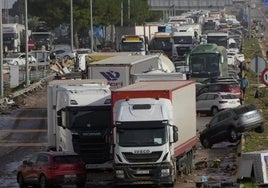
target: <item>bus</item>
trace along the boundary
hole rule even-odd
[[[227,52],[225,47],[216,45],[217,44],[201,44],[197,46],[186,56],[186,63],[189,67],[189,74],[188,76],[192,79],[196,80],[197,82],[201,82],[206,79],[216,77],[227,77],[228,75],[228,69]]]

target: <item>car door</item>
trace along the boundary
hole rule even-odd
[[[225,127],[226,122],[225,120],[228,116],[228,112],[226,111],[222,111],[224,112],[219,113],[215,116],[212,119],[209,124],[209,132],[206,134],[209,135],[211,143],[218,143],[228,139],[227,135],[226,134],[226,125]]]
[[[42,173],[46,175],[47,170],[46,169],[47,166],[49,162],[49,156],[45,154],[40,154],[42,155],[39,155],[37,160],[36,163],[36,169],[35,173],[38,178],[41,173]]]
[[[27,159],[27,163],[25,165],[23,172],[23,176],[25,181],[29,182],[33,182],[35,178],[35,166],[38,155],[33,155],[28,161]]]
[[[206,100],[204,104],[204,107],[203,108],[208,112],[210,112],[212,108],[212,106],[215,106],[217,101],[215,100],[218,96],[218,95],[213,93],[209,93],[208,95],[207,93],[207,97]]]
[[[205,93],[203,94],[201,94],[201,95],[197,97],[196,102],[196,111],[198,112],[202,112],[206,109],[204,107],[206,103],[207,94]]]

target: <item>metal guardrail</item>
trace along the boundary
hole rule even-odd
[[[19,97],[17,96],[23,95],[29,92],[31,92],[39,88],[41,88],[45,86],[49,81],[53,80],[56,74],[54,73],[52,74],[51,74],[46,77],[39,80],[39,81],[29,85],[29,86],[22,89],[14,92],[11,94],[12,98]],[[5,101],[5,97],[0,99],[0,104],[3,104]]]

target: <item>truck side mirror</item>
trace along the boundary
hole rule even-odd
[[[173,126],[173,143],[178,141],[178,128],[175,126]]]

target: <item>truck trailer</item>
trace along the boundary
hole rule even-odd
[[[113,120],[114,152],[114,161],[115,185],[133,185],[137,184],[166,185],[173,186],[175,182],[178,173],[188,174],[192,171],[194,151],[197,142],[196,125],[195,82],[188,80],[177,81],[177,80],[151,80],[146,81],[141,81],[125,87],[117,89],[112,91]]]
[[[85,79],[83,80],[55,80],[50,82],[47,89],[48,97],[47,109],[48,117],[48,150],[65,151],[73,151],[79,154],[85,163],[88,170],[101,169],[112,169],[112,162],[113,164],[111,146],[112,141],[111,136],[111,96],[111,92],[106,80],[91,80]]]
[[[88,65],[88,79],[106,79],[110,85],[112,90],[134,83],[133,76],[139,73],[147,73],[153,71],[159,70],[163,72],[163,73],[175,71],[174,65],[168,58],[160,57],[164,55],[154,54],[156,55],[130,55],[122,54],[124,55],[119,55],[101,60],[99,61],[93,62]]]

